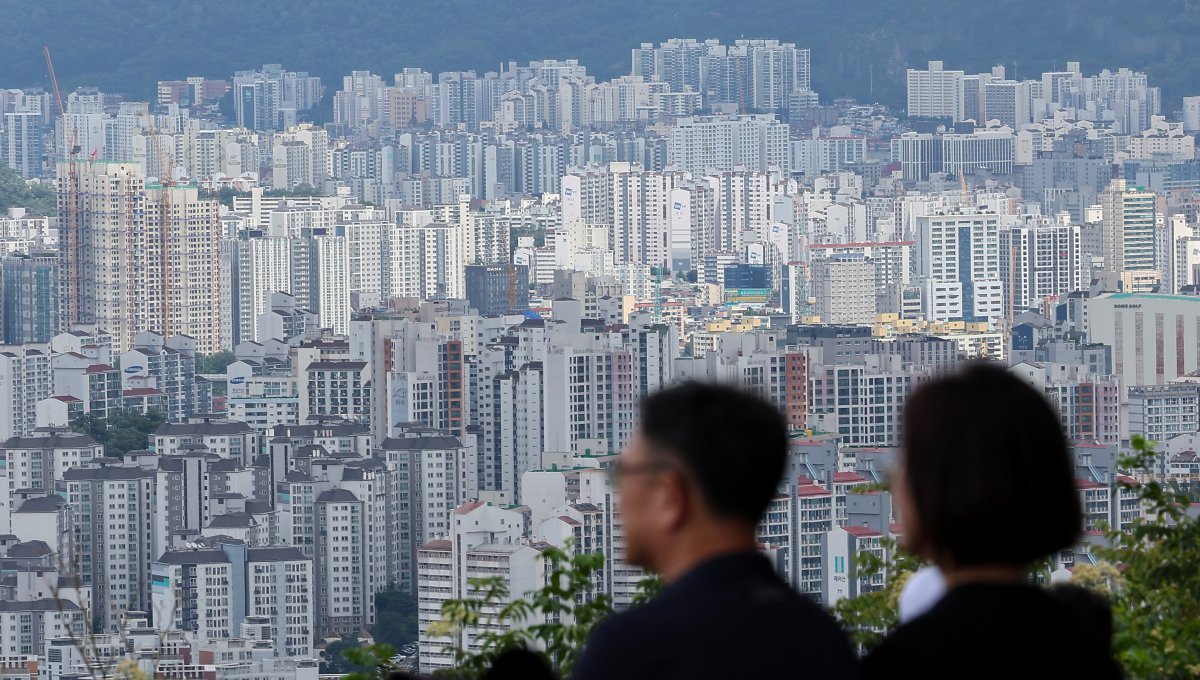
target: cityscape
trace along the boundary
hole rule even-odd
[[[0,680],[68,680],[133,676],[174,680],[316,680],[355,671],[342,652],[386,641],[398,668],[425,674],[453,670],[497,630],[540,621],[447,624],[448,603],[479,595],[478,578],[503,584],[502,605],[547,583],[549,551],[603,556],[580,603],[603,597],[618,612],[638,605],[654,575],[628,562],[613,473],[646,396],[687,381],[726,383],[761,396],[782,413],[790,432],[785,473],[756,534],[760,551],[794,590],[830,611],[891,587],[901,531],[888,481],[903,440],[901,412],[911,391],[976,360],[1000,365],[1047,396],[1070,443],[1085,532],[1045,565],[1045,582],[1069,582],[1082,566],[1109,565],[1104,551],[1148,514],[1139,486],[1153,482],[1195,489],[1200,477],[1200,96],[1168,96],[1140,65],[1108,66],[1060,58],[1060,70],[1032,73],[1002,64],[980,73],[940,60],[908,64],[891,103],[828,96],[813,87],[817,50],[778,38],[705,39],[702,35],[627,44],[627,73],[603,79],[576,58],[506,61],[496,71],[352,70],[335,81],[277,62],[144,84],[152,100],[73,83],[44,48],[45,82],[0,82]],[[1138,439],[1154,442],[1153,464],[1134,470],[1125,459]]]

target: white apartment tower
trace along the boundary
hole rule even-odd
[[[964,101],[962,87],[963,71],[959,70],[949,71],[944,69],[942,61],[930,61],[926,70],[907,69],[907,112],[910,117],[950,118],[953,123],[964,118]]]
[[[790,177],[791,163],[788,125],[767,114],[736,116],[707,116],[680,118],[670,134],[668,155],[675,168],[700,176],[710,173],[739,170],[774,171]]]
[[[1128,185],[1125,179],[1112,179],[1108,188],[1099,196],[1103,213],[1102,244],[1105,269],[1117,275],[1125,292],[1135,293],[1150,292],[1162,277],[1159,260],[1156,197],[1155,192]]]
[[[917,270],[921,281],[923,310],[926,319],[933,321],[956,320],[998,322],[1003,315],[1003,285],[1000,277],[998,216],[992,212],[971,207],[961,207],[917,218]]]
[[[812,267],[812,289],[816,302],[816,312],[824,324],[853,324],[870,323],[875,319],[876,307],[875,262],[861,255],[848,253],[834,255],[814,261]]]
[[[1009,319],[1025,309],[1039,308],[1043,302],[1084,288],[1080,226],[1041,219],[1027,219],[1025,223],[999,232],[999,255],[1001,276],[1006,292],[1006,312]]]

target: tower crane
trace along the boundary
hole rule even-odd
[[[79,177],[77,163],[81,148],[77,139],[74,127],[66,117],[65,108],[48,45],[43,45],[43,51],[63,129],[63,141],[67,152],[66,161],[67,169],[66,186],[58,186],[65,198],[59,205],[60,217],[65,218],[65,223],[60,230],[60,239],[65,238],[65,243],[61,244],[62,252],[67,260],[67,283],[60,292],[60,299],[65,302],[62,310],[67,326],[81,323],[81,289],[79,275],[79,264],[82,251],[80,242],[79,207]]]
[[[171,231],[170,227],[172,219],[171,189],[175,184],[172,165],[165,151],[161,146],[157,129],[153,121],[148,131],[149,137],[147,156],[152,152],[157,156],[159,164],[160,204],[159,236],[160,258],[160,272],[162,304],[163,337],[171,336],[170,280],[170,251],[169,244]]]

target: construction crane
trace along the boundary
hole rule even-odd
[[[66,301],[65,307],[62,311],[67,325],[74,325],[81,322],[81,289],[79,275],[79,264],[81,255],[79,215],[79,177],[77,163],[81,149],[73,126],[67,118],[64,104],[48,45],[43,45],[43,53],[51,81],[63,129],[63,141],[67,152],[66,161],[67,169],[66,186],[58,186],[65,196],[65,215],[61,214],[66,223],[60,227],[60,239],[66,238],[60,249],[68,261],[68,275],[65,290],[60,291],[60,298]],[[64,206],[60,203],[60,213]]]
[[[175,184],[173,177],[172,164],[159,143],[157,130],[152,120],[148,133],[149,137],[148,160],[151,150],[157,156],[159,164],[160,206],[161,216],[159,222],[160,271],[162,303],[162,335],[168,338],[171,334],[170,284],[170,227],[172,219],[171,189]]]

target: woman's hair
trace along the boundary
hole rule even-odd
[[[915,529],[907,538],[911,548],[928,559],[949,559],[955,566],[990,565],[1025,565],[1073,544],[1081,531],[1082,515],[1069,448],[1057,414],[1042,393],[1000,366],[972,362],[952,376],[936,379],[918,388],[907,400],[903,415],[904,452],[902,463],[916,516]]]

